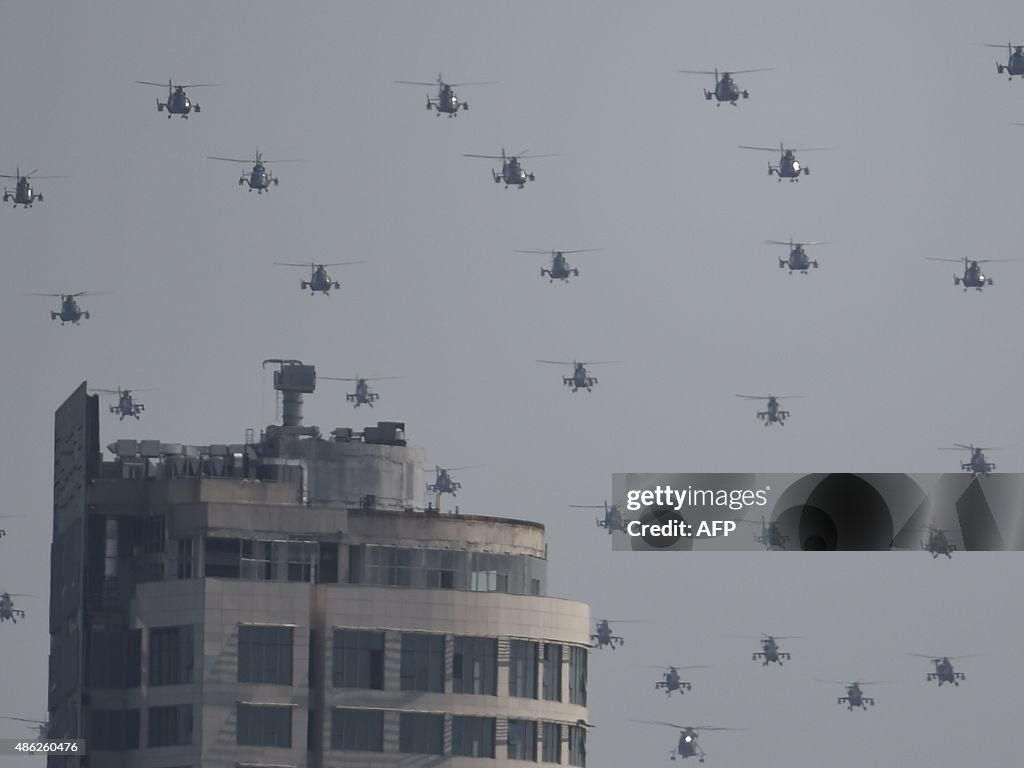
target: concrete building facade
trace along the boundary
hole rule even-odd
[[[50,736],[87,739],[87,757],[49,757],[49,765],[167,768],[277,767],[520,766],[525,762],[586,766],[587,672],[590,624],[587,605],[548,596],[543,526],[518,520],[444,513],[424,503],[423,451],[406,445],[403,424],[383,422],[360,433],[335,429],[328,440],[301,422],[301,394],[314,391],[316,372],[296,361],[279,362],[274,386],[285,396],[285,421],[245,444],[196,447],[148,441],[121,441],[108,447],[114,458],[104,461],[99,449],[99,404],[83,385],[56,411],[49,707]]]

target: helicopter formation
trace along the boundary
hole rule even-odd
[[[631,719],[630,722],[671,728],[679,732],[677,742],[668,754],[671,760],[694,758],[701,764],[708,754],[698,745],[698,737],[701,731],[713,732],[742,731],[747,729],[716,725],[687,725],[661,720]],[[849,712],[858,709],[865,711],[876,705],[874,697],[866,695],[864,688],[884,684],[889,681],[842,681],[817,679],[818,682],[843,686],[846,694],[837,697],[836,704],[845,706]],[[939,688],[947,682],[957,686],[966,678],[963,674],[954,670],[952,660],[978,657],[974,656],[949,657],[911,653],[907,655],[928,659],[935,669],[926,675],[926,682],[937,682]],[[661,666],[655,665],[650,668],[661,670],[661,679],[654,682],[654,690],[663,690],[668,698],[676,691],[681,695],[693,690],[693,683],[683,680],[679,671],[689,669],[709,669],[706,665],[683,666],[679,665]],[[761,662],[764,667],[774,663],[780,667],[791,658],[791,654],[781,649],[778,640],[798,639],[799,636],[777,636],[762,634],[759,641],[761,650],[752,654],[752,660]],[[599,619],[591,638],[593,648],[609,647],[613,649],[624,644],[624,638],[613,633],[611,624],[644,622]]]

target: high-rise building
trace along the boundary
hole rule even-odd
[[[193,446],[121,439],[100,452],[99,403],[83,383],[56,412],[49,698],[50,737],[87,739],[87,757],[48,757],[50,766],[190,768],[375,766],[586,765],[589,611],[585,604],[548,596],[543,526],[520,520],[443,512],[426,497],[423,450],[406,445],[403,423],[381,422],[360,432],[337,428],[327,437],[302,422],[302,397],[315,389],[315,369],[296,361],[273,361],[284,421],[237,445]]]

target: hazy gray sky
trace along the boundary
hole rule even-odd
[[[1024,37],[1017,5],[870,1],[863,3],[364,2],[360,3],[184,2],[0,3],[0,167],[72,176],[37,183],[46,200],[29,211],[0,207],[4,300],[0,304],[0,350],[7,365],[0,472],[10,511],[31,515],[6,525],[0,588],[30,594],[25,622],[0,628],[6,661],[1,713],[40,717],[45,709],[53,411],[83,378],[98,387],[152,387],[141,423],[103,416],[103,445],[121,437],[191,443],[236,442],[275,419],[267,357],[299,358],[331,376],[405,376],[381,384],[378,408],[352,411],[341,384],[325,382],[307,401],[307,424],[362,427],[378,419],[404,420],[410,439],[439,464],[487,464],[460,477],[462,510],[537,519],[549,525],[552,592],[590,602],[596,615],[652,621],[629,629],[626,648],[597,654],[592,665],[591,766],[663,763],[676,734],[617,722],[631,716],[743,726],[747,733],[705,737],[709,763],[775,765],[1011,765],[1013,694],[1021,676],[1011,656],[1023,629],[1011,585],[1024,575],[1016,555],[971,555],[934,563],[925,555],[853,556],[615,554],[589,514],[566,508],[608,496],[612,472],[947,471],[962,458],[935,448],[955,442],[1014,443],[1021,430],[1019,329],[1024,264],[992,264],[993,288],[965,294],[951,282],[953,268],[922,257],[1011,258],[1019,253],[1019,184],[1024,158],[1024,84],[995,74],[1006,52],[973,45]],[[247,157],[259,147],[270,158],[310,157],[314,162],[272,166],[282,185],[260,197],[236,187],[238,168],[204,156]],[[460,91],[472,109],[451,120],[425,112],[426,88],[392,85],[393,80],[431,80],[440,70],[449,81],[501,81]],[[503,148],[561,155],[527,164],[537,183],[510,191],[490,181],[488,162],[462,153],[494,154]],[[911,652],[1004,654],[968,662],[966,686],[930,690]],[[795,185],[768,178],[767,155],[736,148],[780,143],[838,148],[801,157],[813,174]],[[736,109],[704,101],[709,80],[675,72],[715,68],[777,68],[737,80],[752,96]],[[156,113],[158,90],[132,82],[168,80],[225,84],[192,92],[203,111],[186,121]],[[273,261],[368,261],[335,271],[343,289],[327,298],[299,291],[300,270],[272,266]],[[848,713],[815,678],[882,677],[875,711]],[[599,370],[595,392],[571,394],[539,359],[624,359]],[[748,660],[756,642],[721,638],[762,633],[798,634],[792,667],[764,669]],[[649,663],[712,664],[682,701],[655,692]],[[784,429],[764,429],[736,392],[801,394]],[[22,292],[113,291],[82,303],[93,318],[74,328],[49,321],[51,302]],[[552,285],[538,275],[546,261],[515,249],[605,248],[576,258],[580,279]],[[782,251],[762,239],[833,240],[812,253],[822,266],[805,278],[776,268]],[[1019,447],[992,456],[1003,471],[1021,471]]]

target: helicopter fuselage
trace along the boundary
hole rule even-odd
[[[572,377],[563,377],[563,384],[572,388],[572,392],[576,392],[580,389],[585,389],[590,392],[593,386],[599,382],[596,377],[589,376],[585,368],[578,364]]]
[[[959,686],[959,681],[965,680],[965,676],[961,673],[955,672],[952,663],[947,659],[932,661],[935,665],[935,671],[926,676],[927,681],[936,681],[940,687],[945,683],[951,683],[955,686]]]
[[[15,188],[13,192],[5,188],[3,198],[4,202],[13,202],[15,208],[20,205],[26,208],[32,207],[35,201],[43,202],[43,195],[35,193],[27,177],[22,177],[17,180]]]
[[[179,115],[186,120],[189,114],[194,111],[199,114],[200,110],[198,103],[192,103],[182,88],[176,88],[169,95],[166,102],[161,102],[157,99],[157,107],[158,111],[162,111],[167,110],[169,120],[172,115]]]
[[[1020,76],[1024,77],[1024,52],[1018,47],[1009,57],[1006,64],[997,63],[997,72],[1000,74],[1008,74],[1010,80],[1015,76]]]
[[[269,191],[271,184],[278,185],[278,180],[270,174],[262,163],[256,163],[247,178],[244,174],[239,181],[239,185],[247,184],[250,191],[255,190],[262,195],[263,190]]]
[[[724,102],[731,103],[734,107],[741,98],[745,99],[749,97],[748,91],[741,91],[736,85],[729,75],[723,75],[718,81],[713,92],[705,91],[706,100],[710,100],[713,96],[720,103]]]
[[[515,186],[521,189],[525,187],[527,181],[535,181],[534,174],[526,172],[521,166],[516,158],[511,158],[504,163],[501,173],[492,172],[495,183],[500,183],[504,181],[506,189],[510,186]]]
[[[779,267],[784,268],[788,267],[790,275],[795,271],[808,275],[809,268],[818,268],[818,262],[809,258],[801,246],[792,250],[787,260],[780,259]]]
[[[428,96],[427,109],[434,108],[439,116],[443,113],[451,117],[455,116],[460,108],[464,109],[468,109],[468,103],[460,102],[454,92],[450,87],[445,86],[440,89],[437,98],[432,101]]]
[[[317,267],[312,273],[309,281],[304,280],[300,281],[300,285],[303,290],[309,290],[311,295],[319,292],[327,296],[331,289],[340,289],[340,283],[333,280],[323,267]]]
[[[980,292],[984,286],[993,284],[993,280],[984,274],[979,263],[975,261],[967,265],[962,276],[954,275],[954,285],[963,285],[965,291],[970,288],[974,288]]]
[[[769,175],[774,174],[778,176],[780,181],[784,178],[794,181],[798,181],[801,174],[809,175],[809,168],[802,166],[796,158],[794,152],[786,150],[781,156],[778,165],[774,166],[769,163]]]
[[[557,279],[567,282],[571,276],[579,276],[579,270],[570,266],[566,259],[561,254],[557,254],[554,258],[550,269],[541,268],[541,275],[549,277],[551,282]]]

